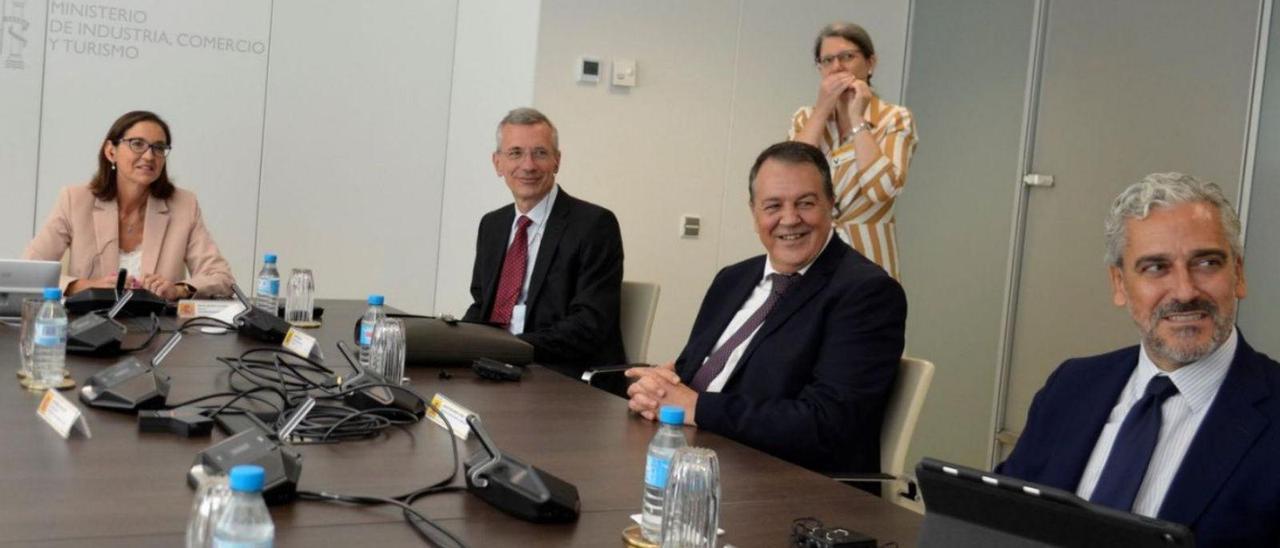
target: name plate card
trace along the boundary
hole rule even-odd
[[[317,342],[316,338],[296,328],[290,328],[281,345],[286,349],[302,357],[306,358],[311,357],[312,353],[317,350]],[[316,351],[317,357],[320,357],[320,353]]]
[[[68,440],[73,429],[80,432],[87,439],[91,438],[90,429],[81,409],[75,404],[60,394],[57,390],[50,389],[45,392],[37,408],[37,414],[64,439]]]
[[[441,427],[447,430],[451,427],[454,435],[465,441],[469,436],[470,428],[465,418],[474,413],[441,394],[436,394],[432,399],[426,410],[426,417]],[[447,419],[449,426],[444,425]]]

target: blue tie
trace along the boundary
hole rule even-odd
[[[1178,392],[1177,388],[1167,376],[1160,375],[1151,379],[1146,388],[1144,396],[1136,402],[1127,415],[1116,437],[1102,473],[1090,501],[1127,512],[1132,508],[1139,489],[1143,481],[1158,438],[1162,420],[1161,407],[1165,400]]]

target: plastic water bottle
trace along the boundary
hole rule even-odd
[[[369,306],[362,317],[359,335],[359,354],[358,358],[361,366],[367,369],[370,365],[370,352],[374,329],[381,320],[385,319],[386,315],[383,309],[384,299],[382,295],[373,294],[369,296],[367,302]]]
[[[192,468],[190,473],[197,481],[196,493],[189,519],[186,535],[186,548],[209,548],[213,541],[213,530],[222,511],[231,497],[227,476],[223,474],[215,474],[203,465],[197,465]]]
[[[668,472],[672,457],[677,449],[688,445],[682,427],[684,420],[684,408],[669,405],[660,407],[659,418],[661,425],[649,444],[646,465],[641,527],[645,538],[656,543],[661,539],[662,512]]]
[[[35,319],[33,336],[32,388],[39,389],[55,388],[62,383],[65,364],[67,333],[67,315],[61,303],[61,290],[57,288],[46,288],[43,292],[44,300]]]
[[[278,301],[280,282],[280,278],[276,263],[277,255],[268,252],[264,257],[264,264],[257,276],[254,295],[254,306],[274,316],[278,315]]]
[[[274,526],[262,496],[265,473],[263,467],[256,465],[238,465],[232,468],[229,477],[231,497],[223,509],[214,528],[212,545],[216,548],[269,548],[273,546],[274,536]]]

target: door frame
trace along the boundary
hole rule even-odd
[[[987,458],[989,467],[995,467],[1002,445],[1014,446],[1018,437],[1015,433],[1004,431],[1012,354],[1026,231],[1029,188],[1022,180],[1023,175],[1031,174],[1044,59],[1045,37],[1047,32],[1049,0],[1036,0],[1033,17],[1024,101],[1015,197],[1013,208],[1013,232],[1011,236],[1006,273],[1004,306],[1002,311],[994,393]],[[1250,197],[1252,186],[1269,35],[1274,0],[1260,0],[1255,36],[1255,47],[1246,126],[1244,134],[1244,152],[1240,160],[1239,187],[1236,203],[1241,222],[1241,239],[1243,244],[1247,233]]]

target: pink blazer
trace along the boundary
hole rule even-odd
[[[143,272],[159,274],[172,281],[188,283],[196,289],[196,297],[230,296],[233,279],[230,268],[205,226],[195,194],[176,188],[170,199],[149,198],[145,215],[141,267]],[[86,185],[63,188],[46,222],[22,254],[25,259],[60,261],[68,247],[71,251],[60,283],[63,289],[76,279],[103,277],[119,270],[118,209],[116,200],[104,201],[95,197]]]

